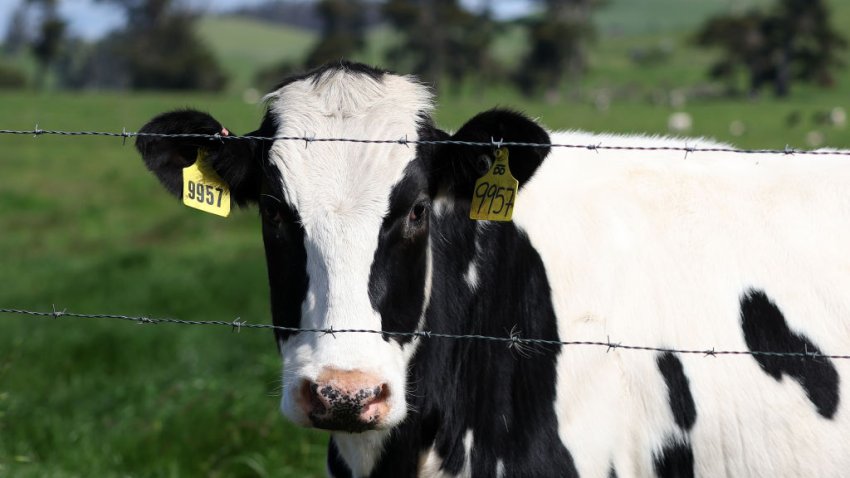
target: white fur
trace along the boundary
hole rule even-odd
[[[270,159],[280,170],[285,198],[299,213],[305,233],[309,287],[302,309],[302,328],[347,328],[380,330],[381,318],[371,305],[368,294],[369,275],[382,221],[388,210],[389,194],[416,153],[415,148],[385,145],[317,142],[307,145],[298,142],[280,141],[271,146]],[[329,71],[315,82],[310,79],[293,82],[268,96],[269,109],[279,120],[277,135],[356,138],[360,139],[417,138],[418,113],[431,110],[431,95],[425,87],[408,78],[388,75],[381,81],[344,71]],[[407,361],[415,348],[411,345],[405,353],[394,341],[386,342],[379,335],[357,334],[320,335],[298,333],[285,342],[282,349],[284,362],[282,412],[294,422],[307,425],[308,419],[294,401],[301,379],[315,380],[324,368],[370,372],[387,383],[390,391],[388,415],[380,424],[386,430],[401,422],[407,414],[405,399]],[[366,475],[380,452],[383,433],[352,436],[340,434],[337,439],[342,455],[357,474]]]
[[[390,430],[376,430],[356,434],[340,433],[335,434],[334,438],[341,457],[343,458],[355,478],[365,477],[368,476],[380,457],[383,450],[383,444],[391,432]]]
[[[472,474],[471,462],[474,443],[474,437],[472,429],[467,429],[463,439],[463,443],[465,455],[464,460],[464,465],[458,478],[471,478]]]
[[[589,340],[692,349],[747,350],[740,322],[739,297],[749,287],[763,288],[782,310],[791,329],[802,332],[825,353],[845,354],[850,342],[850,162],[845,158],[715,153],[592,151],[555,148],[518,197],[513,221],[526,232],[545,264],[562,340]],[[820,417],[799,383],[785,376],[780,383],[762,371],[753,357],[680,356],[698,411],[691,435],[697,476],[842,476],[850,469],[850,363],[834,360],[840,379],[840,405],[832,421]],[[619,476],[652,476],[652,450],[659,451],[665,438],[678,433],[669,408],[666,386],[657,368],[655,353],[565,346],[559,358],[556,409],[561,439],[571,452],[581,477],[606,477],[612,457]],[[646,146],[685,145],[684,140],[557,133],[551,139],[557,143]],[[687,146],[714,146],[707,142],[689,140]]]
[[[428,449],[420,458],[418,474],[419,478],[469,478],[472,476],[471,459],[472,451],[474,444],[474,437],[472,429],[467,429],[463,437],[462,442],[465,454],[464,459],[464,464],[459,474],[453,475],[447,473],[441,469],[443,462],[436,450],[433,447]],[[497,476],[502,476],[504,473],[504,466],[500,459],[497,464]]]

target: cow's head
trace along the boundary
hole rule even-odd
[[[181,195],[181,169],[194,162],[198,148],[208,149],[208,162],[230,186],[233,199],[238,205],[259,205],[271,292],[273,321],[275,325],[311,329],[361,329],[407,332],[422,330],[429,301],[433,267],[430,242],[440,236],[430,229],[434,207],[460,210],[466,215],[475,179],[488,169],[493,159],[493,148],[478,147],[277,140],[259,141],[239,140],[219,141],[141,137],[136,144],[146,163],[171,193]],[[494,109],[476,116],[452,136],[435,128],[429,115],[432,107],[430,90],[412,78],[394,75],[358,65],[338,63],[287,81],[267,97],[267,111],[260,128],[249,135],[329,138],[488,141],[549,142],[546,133],[533,122],[516,113]],[[277,331],[276,335],[283,360],[283,414],[300,425],[352,432],[393,428],[407,415],[407,368],[418,342],[413,337],[364,333],[292,333]],[[228,134],[222,124],[204,112],[185,110],[161,114],[146,125],[142,132]],[[517,148],[511,151],[511,168],[521,183],[528,179],[548,151],[542,148]]]

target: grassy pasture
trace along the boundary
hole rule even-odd
[[[293,428],[278,415],[279,358],[270,332],[158,325],[145,327],[123,322],[0,316],[0,477],[193,476],[294,477],[323,476],[325,435]],[[254,323],[268,323],[268,292],[256,211],[235,211],[227,221],[186,208],[165,194],[129,144],[122,146],[120,138],[0,136],[0,306],[49,310],[52,304],[78,312],[107,312],[201,320],[241,318]],[[0,93],[0,128],[30,129],[37,123],[45,129],[135,130],[160,111],[187,106],[208,110],[237,134],[253,130],[262,113],[259,106],[245,104],[237,87],[226,95],[176,94],[70,94]],[[815,124],[813,117],[836,106],[850,107],[850,73],[844,72],[833,90],[799,87],[791,99],[781,101],[766,97],[756,101],[694,100],[678,108],[694,116],[692,135],[709,136],[745,147],[804,147],[812,130],[824,135],[826,145],[850,148],[850,130]],[[522,109],[552,128],[623,132],[664,133],[672,107],[651,105],[645,98],[613,100],[607,110],[584,100],[550,104],[540,99],[526,100],[507,88],[466,85],[461,92],[440,98],[437,121],[451,130],[478,111],[497,105]],[[667,37],[631,25],[636,33],[600,38],[592,58],[594,71],[579,87],[586,91],[601,89],[675,87],[697,84],[711,55],[686,46],[686,33],[670,33],[674,47],[669,62],[638,69],[627,58],[632,47],[655,45]],[[247,50],[237,31],[222,34],[222,25],[208,27],[207,35],[221,34],[216,49],[234,72],[278,59],[278,52]],[[279,41],[283,50],[308,47],[309,38],[253,26],[256,41]],[[731,122],[740,121],[747,129],[740,137],[729,134]],[[850,21],[850,6],[836,10],[837,20]],[[510,41],[499,46],[506,56],[516,54]],[[802,119],[791,127],[786,120],[793,112]],[[378,31],[372,35],[391,41],[391,33]],[[377,59],[379,47],[371,47],[368,59]],[[660,5],[661,0],[645,0],[647,5]]]

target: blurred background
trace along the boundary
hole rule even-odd
[[[341,57],[420,76],[438,91],[437,124],[454,129],[477,112],[497,105],[521,109],[551,128],[711,137],[746,148],[850,147],[846,110],[850,105],[849,52],[845,25],[850,24],[850,0],[325,0],[321,1],[215,0],[0,0],[0,129],[136,130],[158,112],[186,106],[209,111],[237,134],[254,130],[262,116],[261,96],[287,75]],[[271,332],[76,320],[0,315],[0,476],[213,476],[284,477],[323,476],[326,435],[293,428],[278,415],[280,363]],[[256,211],[236,211],[226,220],[183,207],[166,193],[146,170],[132,146],[114,138],[0,135],[0,307],[135,315],[268,323],[268,289]]]

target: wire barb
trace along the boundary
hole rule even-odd
[[[57,311],[55,304],[52,304],[52,315],[54,319],[57,319],[61,317],[66,313],[67,309],[63,309],[62,311]]]
[[[494,137],[491,136],[490,140],[491,146],[492,146],[494,151],[495,151],[502,148],[503,142],[503,138],[501,138],[497,141],[495,141]]]
[[[695,152],[696,150],[696,148],[690,146],[686,143],[684,148],[685,154],[684,159],[686,160],[688,159],[688,155]]]

